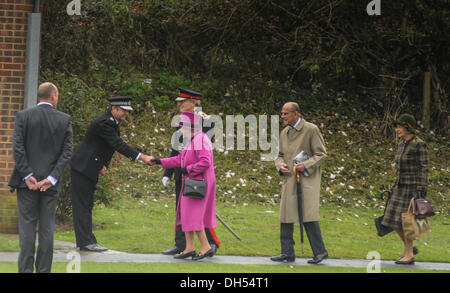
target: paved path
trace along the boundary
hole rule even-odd
[[[76,250],[74,243],[59,241],[55,240],[55,247],[54,262],[69,262],[73,257],[68,253],[76,251],[80,254],[81,262],[134,262],[139,263],[164,262],[168,263],[185,262],[187,260],[177,260],[170,256],[159,254],[145,254],[127,253],[118,251],[110,250],[100,253],[87,252]],[[265,256],[246,256],[224,255],[219,254],[211,258],[206,258],[200,261],[205,262],[223,264],[252,264],[275,265],[285,265],[287,264],[281,264],[271,261],[269,257]],[[450,263],[428,262],[416,262],[414,266],[407,266],[397,265],[391,260],[380,260],[381,268],[403,268],[414,269],[437,270],[446,270],[450,272]],[[366,268],[372,260],[356,259],[334,259],[330,258],[322,262],[319,266],[340,267],[347,267]],[[0,252],[0,262],[5,261],[16,262],[18,258],[18,252]],[[312,266],[307,263],[308,258],[297,258],[295,262],[288,265],[297,266]]]

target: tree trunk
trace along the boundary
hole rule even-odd
[[[429,72],[425,72],[424,78],[423,99],[423,123],[424,127],[428,130],[430,129],[430,112],[431,92],[431,73]]]

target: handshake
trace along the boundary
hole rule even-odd
[[[151,166],[152,166],[159,163],[160,164],[159,160],[157,159],[153,156],[146,156],[148,155],[141,154],[140,159],[146,163],[147,164]],[[164,176],[162,180],[163,185],[167,187],[169,185],[170,181],[170,177]]]
[[[155,165],[157,162],[154,156],[150,156],[142,154],[140,154],[142,155],[138,158],[147,164],[151,166]]]
[[[42,192],[44,192],[48,189],[52,187],[53,185],[48,179],[44,179],[38,182],[36,178],[33,176],[31,176],[25,180],[26,185],[27,185],[30,190],[38,190]]]

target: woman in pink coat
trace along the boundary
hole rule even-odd
[[[185,148],[178,156],[160,159],[153,159],[153,164],[161,164],[164,169],[168,169],[178,167],[182,167],[183,179],[180,198],[176,212],[175,229],[180,229],[185,232],[186,242],[186,247],[183,252],[174,256],[174,258],[181,259],[191,257],[195,260],[201,259],[207,256],[213,256],[214,252],[211,248],[207,239],[204,228],[216,228],[216,210],[215,206],[216,196],[216,183],[213,158],[212,143],[206,134],[201,131],[201,125],[197,122],[201,120],[200,116],[191,112],[182,112],[180,125],[182,134],[187,141]],[[184,183],[185,178],[200,180],[204,179],[206,182],[206,188],[205,197],[202,199],[193,198],[183,195]],[[201,249],[198,255],[194,248],[194,230],[201,244]]]

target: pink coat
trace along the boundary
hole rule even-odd
[[[180,197],[177,208],[175,224],[176,231],[180,229],[184,232],[189,231],[200,231],[206,228],[216,228],[216,183],[213,158],[212,143],[206,134],[202,132],[195,135],[192,140],[178,156],[161,159],[161,164],[164,169],[168,169],[176,167],[186,167],[188,174],[182,174],[183,179]],[[196,180],[200,180],[204,178],[206,182],[206,194],[204,199],[194,199],[183,195],[184,179],[186,177]]]

